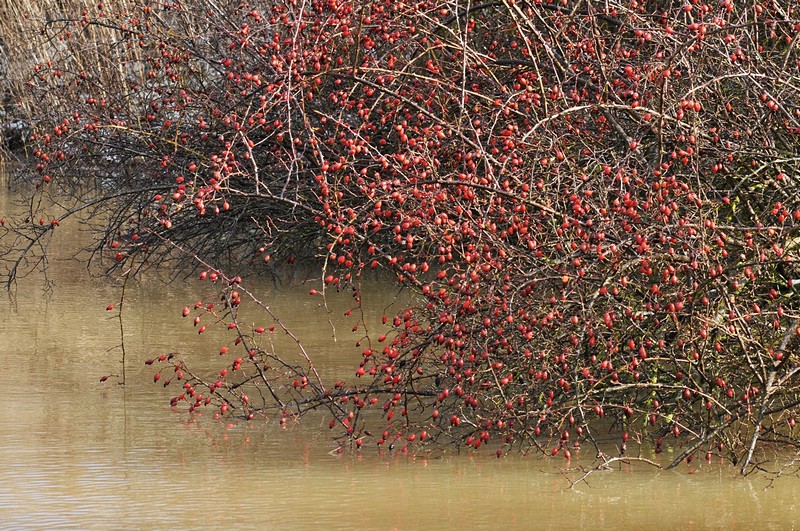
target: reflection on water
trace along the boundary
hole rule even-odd
[[[79,264],[56,261],[50,273],[56,287],[44,294],[40,278],[26,278],[17,286],[16,297],[0,296],[0,386],[4,398],[0,413],[0,529],[206,529],[218,527],[241,529],[503,529],[645,528],[667,525],[680,528],[791,529],[799,514],[794,494],[795,478],[783,478],[767,491],[764,475],[742,480],[726,465],[698,463],[667,472],[640,466],[593,474],[587,482],[570,491],[562,469],[565,460],[511,455],[497,460],[492,452],[415,456],[365,449],[359,454],[332,455],[325,419],[308,418],[283,430],[274,421],[233,422],[168,410],[169,391],[152,383],[152,372],[142,361],[156,353],[177,350],[191,354],[198,363],[214,359],[219,347],[211,333],[202,337],[179,315],[182,307],[199,296],[191,290],[203,288],[195,281],[167,287],[153,283],[128,288],[125,326],[129,360],[127,386],[98,382],[101,375],[119,372],[118,325],[104,308],[118,296],[107,282],[90,278]],[[308,286],[278,290],[267,284],[259,290],[331,373],[351,374],[359,356],[340,308],[331,314],[338,339],[335,343],[329,317],[306,295]],[[378,289],[371,296],[376,328],[387,300],[378,301]],[[343,308],[348,302],[344,294],[338,301]]]

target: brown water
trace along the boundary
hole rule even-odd
[[[366,448],[357,454],[330,455],[334,447],[320,418],[281,429],[275,421],[217,421],[207,414],[192,418],[167,406],[171,392],[152,382],[152,370],[142,363],[148,357],[174,349],[189,353],[200,363],[217,355],[213,336],[199,336],[179,313],[204,288],[197,280],[169,287],[149,278],[128,288],[125,327],[128,361],[128,385],[98,382],[101,375],[119,372],[118,325],[104,308],[118,296],[108,280],[92,279],[81,264],[56,260],[50,271],[53,289],[45,292],[40,275],[21,280],[14,296],[0,295],[0,510],[0,529],[573,529],[578,528],[791,529],[798,520],[797,477],[782,477],[768,489],[766,474],[740,479],[732,468],[719,462],[686,464],[673,471],[658,471],[643,465],[596,473],[573,490],[565,477],[578,478],[578,460],[551,459],[514,455],[498,459],[490,452],[412,456]],[[308,285],[279,289],[266,282],[257,289],[317,355],[327,371],[351,374],[357,358],[348,322],[341,317],[346,298],[331,300],[338,341],[333,341],[327,313],[308,297]],[[82,236],[66,223],[56,250],[69,250]],[[376,323],[388,297],[384,286],[371,291]]]

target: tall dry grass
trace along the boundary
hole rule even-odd
[[[73,112],[70,103],[90,95],[96,99],[105,99],[116,109],[126,112],[141,102],[133,87],[141,88],[147,85],[148,60],[161,57],[157,46],[171,43],[201,59],[194,66],[196,74],[203,78],[209,69],[202,59],[205,48],[216,46],[206,40],[210,23],[228,25],[228,14],[239,9],[237,0],[226,0],[188,5],[176,10],[161,10],[157,1],[153,10],[146,7],[153,3],[146,0],[117,0],[91,2],[83,0],[0,0],[0,95],[15,114],[36,123],[48,114],[55,115],[62,111]]]
[[[0,82],[7,112],[21,116],[35,118],[54,108],[60,108],[73,96],[89,89],[104,91],[103,97],[118,96],[127,92],[135,73],[126,68],[141,52],[135,42],[134,34],[120,29],[114,25],[133,11],[135,2],[124,0],[103,2],[100,10],[99,3],[77,0],[0,0]],[[104,19],[116,21],[105,25]]]

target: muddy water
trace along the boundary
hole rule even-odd
[[[767,489],[766,475],[740,479],[728,465],[700,460],[673,471],[658,471],[643,465],[596,473],[572,490],[568,479],[580,477],[580,460],[546,459],[513,455],[498,459],[490,452],[412,456],[366,448],[358,454],[331,455],[332,444],[320,418],[281,429],[275,421],[231,422],[169,410],[170,391],[152,383],[152,370],[142,362],[157,353],[180,350],[200,363],[213,362],[219,347],[213,334],[201,336],[180,315],[181,307],[196,300],[205,288],[196,280],[166,286],[151,277],[127,287],[124,324],[128,384],[119,386],[114,377],[100,384],[99,376],[120,372],[119,324],[105,308],[119,297],[110,281],[90,277],[82,264],[55,259],[48,274],[53,288],[44,291],[41,275],[21,280],[14,294],[0,297],[0,529],[501,529],[650,528],[663,525],[682,529],[792,529],[800,517],[796,477],[783,477]],[[309,285],[277,286],[265,281],[256,290],[283,316],[328,373],[351,374],[357,357],[351,323],[341,317],[348,298],[332,296],[330,314],[307,296]],[[377,286],[367,294],[372,300],[368,322],[379,323],[380,312],[392,299],[385,286]],[[84,235],[67,223],[55,250],[69,251]]]

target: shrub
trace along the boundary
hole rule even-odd
[[[74,193],[93,174],[91,203],[114,213],[103,220],[97,251],[112,249],[118,267],[139,267],[181,257],[182,273],[198,267],[217,280],[224,304],[217,311],[246,352],[220,380],[194,375],[178,357],[159,360],[183,372],[186,390],[210,389],[206,399],[189,400],[191,410],[210,404],[248,416],[274,408],[286,415],[325,406],[343,439],[362,445],[373,408],[387,427],[377,444],[401,438],[413,445],[437,438],[477,448],[490,440],[567,453],[570,437],[594,443],[595,418],[611,419],[620,432],[634,430],[661,443],[668,433],[687,438],[675,463],[701,449],[721,448],[747,471],[758,439],[795,445],[794,420],[798,402],[796,259],[800,210],[796,190],[800,100],[798,90],[797,13],[791,2],[635,2],[603,6],[579,2],[378,2],[362,5],[331,0],[300,3],[143,3],[118,12],[102,10],[45,24],[47,34],[81,51],[101,28],[121,62],[111,86],[106,67],[66,70],[75,56],[54,47],[51,62],[36,65],[27,97],[56,102],[57,112],[37,115],[33,154],[39,159],[40,189]],[[363,360],[352,383],[329,385],[314,376],[314,365],[298,340],[305,363],[292,364],[259,346],[260,329],[242,330],[236,310],[248,291],[219,264],[254,257],[284,258],[316,255],[322,276],[313,297],[332,289],[351,289],[357,305],[363,272],[382,268],[419,297],[390,320],[392,334],[362,338]]]

